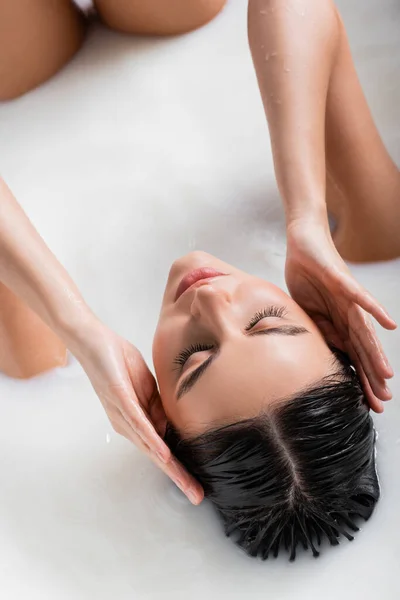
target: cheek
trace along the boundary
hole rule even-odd
[[[174,374],[173,369],[174,353],[173,330],[165,323],[160,322],[157,327],[153,340],[153,348],[152,350],[154,367],[157,381],[161,396],[167,397],[170,392],[172,385],[172,379]]]
[[[157,357],[160,351],[160,323],[158,323],[153,337],[152,348],[153,363],[155,364],[157,359]]]
[[[162,370],[163,365],[165,365],[167,361],[165,356],[166,352],[166,341],[167,337],[165,332],[165,328],[159,323],[155,332],[153,340],[152,351],[153,360],[154,366],[156,373],[157,379],[159,378]]]

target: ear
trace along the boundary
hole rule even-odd
[[[157,389],[156,389],[150,402],[148,410],[150,419],[154,427],[161,438],[164,438],[167,426],[168,421],[167,416],[164,410],[160,395]]]

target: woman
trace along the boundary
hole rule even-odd
[[[323,366],[316,364],[313,379],[297,380],[299,393],[322,378],[335,375],[326,364],[334,359],[309,319],[313,320],[331,344],[347,351],[357,368],[370,406],[379,413],[383,410],[381,401],[392,397],[384,381],[393,375],[365,311],[375,317],[382,326],[392,330],[396,325],[380,305],[353,279],[333,243],[329,232],[325,196],[326,167],[325,158],[325,128],[329,174],[328,201],[338,215],[338,232],[347,231],[343,224],[350,223],[355,205],[379,178],[380,190],[387,192],[387,214],[394,210],[391,193],[398,183],[398,172],[388,156],[374,127],[357,81],[349,55],[344,31],[333,5],[328,0],[306,3],[309,19],[298,10],[298,3],[260,0],[249,2],[249,34],[251,47],[270,126],[276,171],[287,218],[288,250],[286,279],[293,298],[310,317],[301,314],[302,325],[295,325],[312,331],[312,339],[308,334],[292,336],[296,344],[315,342],[326,360]],[[177,430],[179,425],[167,405],[165,409],[159,399],[155,382],[137,349],[104,326],[93,314],[68,276],[38,236],[3,182],[0,191],[0,279],[9,292],[17,295],[33,310],[76,356],[86,371],[116,430],[138,445],[169,475],[194,503],[201,502],[203,491],[198,481],[182,468],[162,439],[169,414]],[[361,388],[352,383],[355,392],[353,409],[371,432],[371,423],[359,415]],[[384,250],[376,245],[375,258],[385,258],[396,253],[395,244]],[[341,377],[348,381],[352,371],[341,361]],[[277,393],[277,401],[293,395],[293,388]],[[360,227],[356,237],[363,248],[370,247],[363,240],[364,230]],[[346,98],[336,100],[345,79]],[[393,215],[386,218],[387,238],[393,237],[389,225]],[[349,111],[356,116],[351,123],[346,122]],[[383,227],[382,218],[377,210],[376,223]],[[371,172],[366,191],[363,178]],[[343,235],[346,243],[341,250],[349,246],[349,236]],[[367,155],[361,150],[368,141],[369,147]],[[371,258],[359,252],[358,259]],[[373,206],[372,192],[367,205]],[[162,388],[162,374],[157,364]],[[334,195],[337,185],[341,194]],[[290,64],[283,61],[287,54]],[[9,320],[2,325],[7,330]]]

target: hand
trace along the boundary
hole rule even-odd
[[[376,412],[383,412],[382,400],[389,400],[392,396],[384,380],[393,376],[393,371],[389,364],[378,339],[368,312],[386,329],[396,329],[396,324],[381,305],[355,280],[334,246],[328,225],[323,225],[310,219],[297,219],[288,225],[287,236],[287,255],[285,275],[288,288],[294,300],[305,310],[318,326],[328,341],[347,352],[359,374],[370,407]]]
[[[158,392],[156,382],[139,351],[131,344],[100,323],[86,335],[86,340],[79,342],[77,350],[75,354],[85,370],[115,430],[132,442],[141,450],[177,485],[193,504],[198,504],[202,501],[204,494],[200,485],[173,456],[161,436],[164,435],[167,421]]]

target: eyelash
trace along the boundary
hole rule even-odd
[[[285,307],[279,307],[271,305],[255,313],[255,314],[246,326],[244,330],[248,331],[256,325],[260,320],[270,317],[283,318],[287,312]],[[213,349],[215,345],[199,343],[195,343],[184,349],[174,360],[177,367],[182,369],[185,364],[192,354]]]
[[[287,312],[285,307],[279,307],[272,305],[257,312],[252,318],[246,326],[244,330],[248,331],[254,327],[258,322],[265,318],[272,318],[270,317],[283,318]]]
[[[185,364],[192,354],[213,349],[214,347],[213,345],[209,344],[196,343],[191,345],[183,350],[174,360],[174,363],[178,366],[182,368]]]

